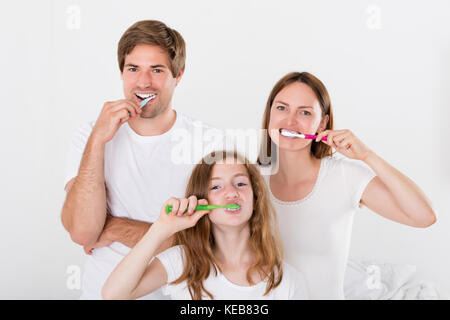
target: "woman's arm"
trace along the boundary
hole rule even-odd
[[[167,273],[163,265],[158,259],[154,259],[150,265],[148,263],[155,255],[157,250],[163,243],[177,232],[194,226],[203,215],[210,212],[207,210],[193,212],[198,203],[204,205],[209,203],[204,199],[198,200],[194,195],[186,199],[171,198],[162,207],[159,218],[155,221],[144,236],[124,258],[116,267],[110,275],[102,288],[102,295],[103,299],[135,299],[152,292],[167,283]],[[167,215],[165,210],[167,204],[172,206],[172,212]],[[188,209],[187,213],[184,212]]]
[[[362,196],[361,203],[377,213],[389,219],[409,226],[426,228],[436,222],[436,217],[430,201],[419,187],[409,178],[393,167],[375,153],[371,153],[364,161],[377,175],[367,186]]]
[[[392,166],[368,148],[349,130],[326,130],[318,135],[316,141],[321,141],[322,136],[328,136],[326,143],[334,148],[340,153],[352,159],[357,159],[363,161],[370,166],[377,176],[368,184],[361,198],[361,203],[373,211],[388,219],[407,225],[415,227],[427,227],[436,222],[436,216],[430,202],[420,188],[410,179]]]

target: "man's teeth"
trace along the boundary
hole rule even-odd
[[[136,95],[142,99],[146,99],[155,94],[140,94],[136,93]]]

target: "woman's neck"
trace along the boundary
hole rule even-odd
[[[274,174],[274,179],[280,179],[288,185],[293,185],[298,183],[298,182],[310,179],[316,176],[317,169],[320,165],[320,159],[318,159],[313,156],[308,148],[301,149],[303,150],[293,151],[279,150],[278,159],[279,167],[278,172]]]
[[[249,240],[250,236],[249,225],[239,228],[234,227],[234,228],[213,226],[213,231],[215,242],[214,254],[220,264],[229,267],[239,267],[243,265],[251,264],[253,259],[253,255],[249,245]]]

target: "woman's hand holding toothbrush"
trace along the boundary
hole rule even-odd
[[[315,140],[317,142],[321,141],[326,144],[327,144],[333,148],[338,152],[349,158],[354,159],[365,161],[373,152],[359,139],[356,136],[353,132],[347,129],[341,130],[326,130],[318,134]],[[320,140],[325,136],[327,136],[327,141]]]

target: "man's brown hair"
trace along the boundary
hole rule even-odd
[[[123,72],[126,55],[130,53],[137,45],[142,44],[154,45],[160,47],[168,53],[170,64],[169,68],[170,68],[173,77],[177,77],[185,67],[186,51],[184,39],[182,37],[176,30],[170,28],[162,22],[155,20],[144,20],[137,22],[127,29],[121,38],[118,44],[118,60],[120,71]]]

